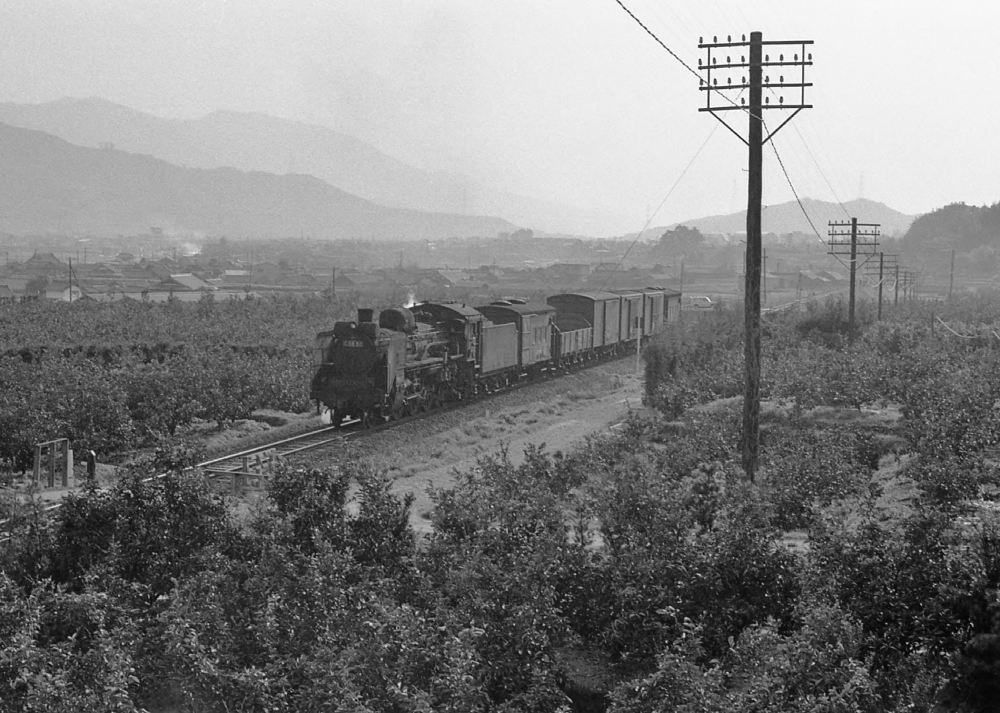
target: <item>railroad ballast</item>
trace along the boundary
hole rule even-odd
[[[333,329],[316,335],[311,396],[319,408],[328,408],[335,425],[348,418],[371,424],[424,411],[440,404],[498,390],[523,380],[564,372],[591,361],[608,358],[635,348],[636,340],[647,340],[679,316],[681,293],[654,287],[604,292],[585,292],[553,295],[543,302],[500,301],[474,308],[460,303],[426,303],[382,310],[376,323],[372,309],[358,309],[358,320],[337,322]]]

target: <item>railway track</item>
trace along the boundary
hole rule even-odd
[[[257,460],[257,456],[270,451],[279,458],[285,458],[308,450],[345,443],[351,440],[409,423],[419,419],[471,406],[501,394],[509,393],[551,381],[560,375],[554,374],[537,379],[523,381],[497,392],[485,393],[445,403],[425,414],[416,414],[362,428],[358,420],[349,420],[337,426],[329,425],[291,437],[267,443],[235,453],[224,455],[198,463],[193,467],[211,476],[219,476],[246,473],[249,465]],[[587,370],[626,358],[632,358],[627,354],[607,359],[597,360],[579,367],[573,371]],[[41,507],[43,513],[55,512],[61,508],[61,502],[50,502]],[[169,476],[169,471],[145,477],[142,482],[156,481]],[[10,538],[0,531],[0,544]],[[0,524],[0,529],[4,528],[9,521],[4,519]]]
[[[245,471],[250,459],[260,453],[271,451],[280,459],[304,451],[344,441],[350,434],[338,427],[331,425],[314,430],[292,437],[272,442],[236,453],[226,455],[199,463],[194,467],[214,473],[227,473]]]

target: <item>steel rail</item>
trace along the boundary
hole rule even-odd
[[[505,388],[442,403],[439,407],[426,412],[409,415],[365,428],[348,428],[360,424],[357,419],[349,420],[341,424],[326,426],[294,436],[267,443],[235,453],[221,456],[198,463],[193,468],[220,474],[238,472],[236,468],[216,467],[222,463],[232,461],[281,446],[304,442],[317,436],[333,433],[338,435],[287,450],[276,455],[286,456],[337,442],[341,442],[380,432],[387,429],[427,417],[452,411],[487,400],[494,396],[510,393],[542,384],[569,374],[587,370],[627,358],[632,355],[627,347],[622,352],[576,364],[572,370],[556,372],[550,369],[537,378],[519,381]],[[164,479],[176,471],[167,471],[140,479],[144,483]],[[39,511],[49,513],[60,509],[63,503],[59,501],[42,506]],[[9,541],[11,535],[0,533],[0,544]],[[7,525],[12,519],[0,520],[0,527]],[[625,343],[630,345],[633,340]]]

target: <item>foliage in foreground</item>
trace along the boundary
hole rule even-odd
[[[634,419],[619,436],[596,438],[567,457],[532,447],[517,461],[504,452],[485,458],[450,487],[433,492],[432,534],[419,545],[410,525],[410,500],[393,494],[382,475],[365,470],[282,472],[253,508],[241,515],[197,481],[177,476],[147,483],[136,474],[107,491],[85,490],[47,521],[34,505],[3,504],[13,539],[3,548],[0,581],[0,709],[154,711],[570,711],[589,704],[618,713],[653,711],[989,711],[1000,693],[1000,523],[968,504],[996,484],[998,371],[986,343],[956,342],[905,320],[870,326],[854,346],[777,321],[769,326],[767,388],[787,406],[766,416],[759,482],[747,484],[738,466],[739,409],[731,405],[679,410],[671,397],[659,403],[667,418]],[[684,338],[691,355],[651,350],[652,400],[660,387],[688,389],[694,404],[733,390],[732,376],[715,364],[729,364],[740,340],[720,323],[702,338]],[[895,404],[900,420],[884,428],[817,420],[812,405],[856,412],[871,403]],[[891,463],[915,489],[905,507],[887,513],[879,467]],[[581,651],[596,659],[611,685],[593,685],[565,662]]]

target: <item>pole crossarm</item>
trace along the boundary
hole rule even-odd
[[[721,117],[717,112],[738,111],[750,112],[751,108],[742,94],[756,85],[748,75],[750,68],[760,72],[772,68],[780,71],[784,68],[800,69],[799,76],[786,78],[780,73],[774,82],[769,74],[762,77],[756,87],[776,94],[777,102],[771,104],[771,96],[765,97],[753,107],[753,111],[773,109],[787,110],[793,112],[762,140],[764,145],[802,109],[813,108],[806,100],[805,89],[814,85],[806,80],[805,68],[812,65],[812,54],[807,52],[807,46],[813,44],[813,40],[783,40],[761,41],[758,46],[763,50],[768,47],[800,49],[787,58],[783,50],[778,55],[777,60],[772,60],[770,54],[764,54],[760,61],[751,63],[747,54],[740,54],[737,61],[735,53],[725,53],[740,48],[749,48],[751,44],[744,35],[739,41],[733,41],[730,35],[724,42],[719,42],[717,37],[713,37],[711,42],[705,42],[699,37],[698,49],[705,50],[705,58],[699,58],[698,68],[705,76],[700,81],[699,90],[706,92],[706,104],[698,110],[711,113],[744,143],[749,142]],[[786,103],[784,94],[779,92],[786,89],[797,90],[797,100]],[[728,93],[738,92],[735,98]],[[719,99],[713,104],[713,97]]]
[[[859,252],[863,257],[862,266],[875,256],[879,245],[880,229],[880,224],[874,223],[861,223],[830,221],[828,225],[828,243],[829,249],[828,254],[836,256],[850,255],[854,260]]]
[[[882,253],[881,262],[883,267],[883,271],[894,270],[898,263],[898,255]],[[871,277],[879,274],[879,267],[873,264],[874,265],[867,266],[865,272],[866,276]]]
[[[855,273],[859,267],[863,267],[878,254],[879,236],[880,223],[859,223],[856,218],[849,221],[830,221],[828,234],[830,238],[827,243],[830,247],[828,254],[836,256],[847,255],[850,259],[848,266],[851,271],[851,311],[853,315]]]

